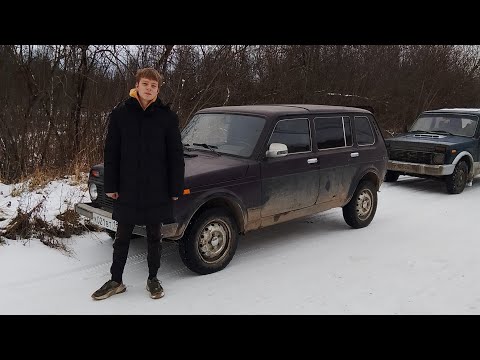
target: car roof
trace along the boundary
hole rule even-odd
[[[304,104],[269,104],[267,105],[252,105],[230,106],[212,107],[203,109],[197,112],[200,113],[222,113],[226,112],[231,113],[237,113],[257,115],[267,115],[271,116],[276,115],[302,114],[317,113],[347,112],[364,113],[371,114],[371,112],[364,109],[352,107],[336,106],[326,105]]]
[[[424,111],[424,113],[467,113],[476,114],[476,115],[480,114],[480,108],[443,108],[441,109],[440,109]]]

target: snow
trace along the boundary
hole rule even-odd
[[[358,96],[356,95],[347,94],[335,93],[330,92],[328,93],[327,94],[327,95],[332,96],[339,95],[337,96],[353,97]]]
[[[69,209],[73,209],[74,203],[89,201],[89,196],[86,184],[87,174],[82,174],[83,182],[79,186],[78,181],[74,182],[73,176],[67,176],[63,179],[48,182],[46,186],[37,190],[29,191],[28,187],[29,183],[25,182],[10,185],[0,184],[0,219],[4,218],[6,219],[0,222],[0,229],[5,228],[10,221],[17,215],[17,209],[19,208],[24,212],[30,211],[35,206],[43,201],[43,208],[39,215],[46,221],[56,225],[59,223],[55,216]],[[12,196],[12,192],[20,192],[20,196]]]
[[[442,108],[437,110],[441,111],[450,111],[467,112],[479,112],[480,110],[480,108]]]
[[[335,209],[309,217],[255,231],[241,237],[237,252],[231,263],[223,271],[203,276],[194,274],[182,264],[176,243],[164,242],[162,261],[159,277],[165,289],[165,298],[152,300],[145,289],[147,271],[145,239],[132,240],[124,276],[127,291],[102,301],[93,301],[90,295],[108,279],[112,255],[112,241],[105,232],[91,232],[66,240],[75,253],[70,257],[35,240],[6,240],[7,244],[0,247],[0,314],[480,314],[480,260],[480,245],[475,233],[480,193],[480,180],[475,178],[472,186],[459,195],[448,195],[442,182],[401,176],[398,182],[382,184],[376,216],[371,224],[363,229],[351,229],[345,223],[340,209]],[[53,183],[51,209],[60,204],[59,183]],[[63,182],[63,193],[70,188]],[[0,209],[5,200],[0,194]],[[6,190],[5,185],[0,185],[0,191]]]

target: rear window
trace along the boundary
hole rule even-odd
[[[318,149],[326,149],[350,146],[352,145],[352,138],[350,122],[350,118],[346,116],[333,116],[331,117],[317,117],[314,119],[315,129],[315,135]]]
[[[370,145],[374,144],[375,140],[375,135],[374,137],[373,129],[369,120],[367,116],[355,116],[355,133],[358,146],[359,145]]]

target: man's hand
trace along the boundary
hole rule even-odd
[[[115,193],[106,193],[106,197],[107,196],[116,200],[119,196],[118,192],[113,192]]]
[[[175,201],[178,200],[178,197],[172,197],[171,199]]]

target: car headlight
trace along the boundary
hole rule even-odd
[[[97,187],[95,183],[90,183],[89,186],[89,192],[91,200],[94,201],[96,200],[98,196],[98,192]]]

